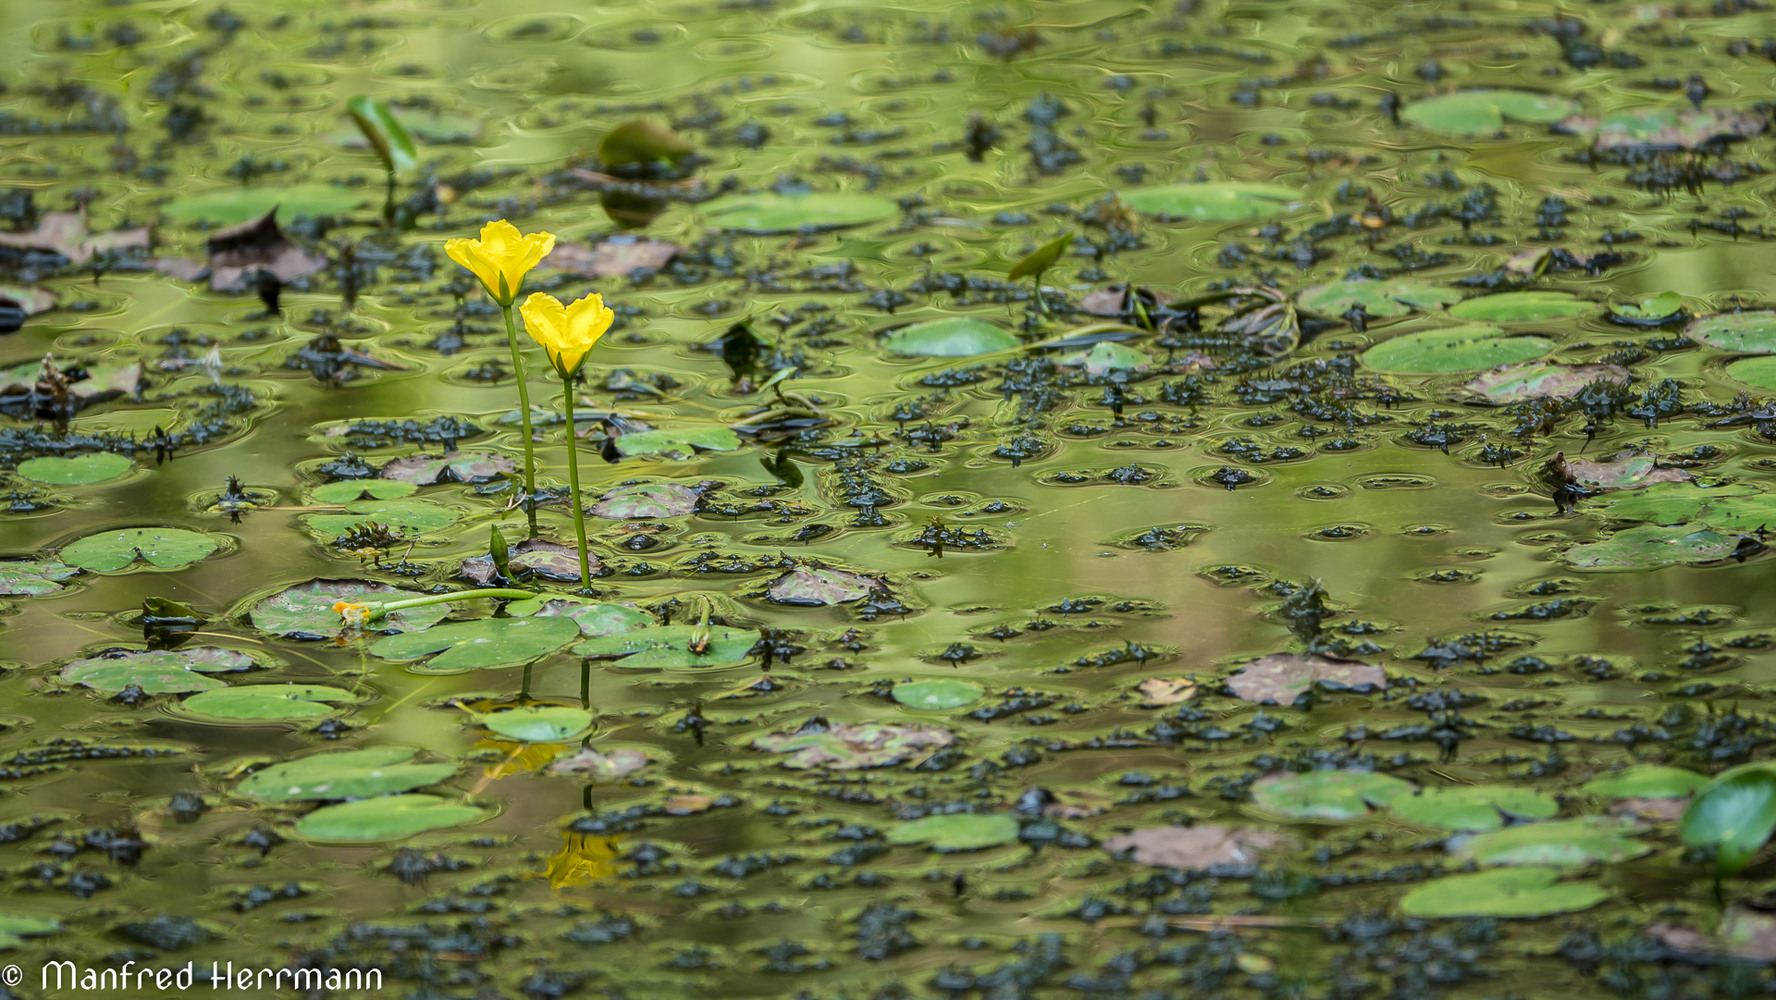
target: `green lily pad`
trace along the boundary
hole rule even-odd
[[[579,627],[581,636],[587,638],[626,632],[654,625],[655,620],[653,615],[639,608],[628,605],[611,603],[591,603],[577,600],[556,598],[547,600],[531,600],[515,602],[507,607],[507,613],[515,617],[524,616],[565,617],[572,619]]]
[[[1776,831],[1776,768],[1760,762],[1728,769],[1705,785],[1686,809],[1679,825],[1680,838],[1690,846],[1716,846],[1716,863],[1722,875],[1732,875],[1743,869]]]
[[[1567,399],[1576,395],[1586,387],[1598,382],[1626,383],[1631,379],[1627,369],[1611,364],[1588,364],[1566,365],[1549,362],[1533,361],[1524,364],[1508,365],[1481,373],[1462,387],[1472,401],[1495,405],[1503,405],[1533,398]]]
[[[1499,293],[1467,299],[1450,307],[1449,314],[1460,319],[1482,322],[1529,322],[1583,315],[1597,311],[1598,304],[1564,292],[1535,290]]]
[[[453,763],[408,764],[416,750],[400,747],[374,747],[363,749],[313,754],[265,768],[248,775],[239,785],[240,794],[267,801],[352,799],[401,792],[443,781],[455,774],[458,766]]]
[[[409,599],[420,595],[381,583],[351,579],[316,579],[286,588],[255,603],[249,613],[253,625],[261,630],[293,639],[318,640],[332,638],[345,627],[341,615],[334,608],[335,603]],[[448,615],[452,609],[446,604],[435,604],[396,610],[378,620],[372,628],[385,631],[425,629]]]
[[[690,460],[700,451],[734,451],[741,446],[740,438],[732,429],[720,425],[689,429],[658,429],[619,435],[614,442],[617,451],[624,457],[652,457],[673,460]]]
[[[707,631],[708,642],[703,652],[694,652],[690,647],[699,630],[693,624],[649,627],[589,639],[573,647],[574,653],[587,657],[617,659],[623,667],[669,669],[724,666],[744,661],[761,636],[758,631],[712,626]]]
[[[1576,102],[1559,97],[1512,89],[1479,89],[1459,92],[1412,102],[1401,112],[1401,117],[1430,130],[1457,135],[1491,134],[1502,128],[1506,119],[1537,124],[1551,124],[1560,121],[1578,110]]]
[[[1559,555],[1567,565],[1582,569],[1613,570],[1643,570],[1675,565],[1708,563],[1729,558],[1739,549],[1744,537],[1738,533],[1724,534],[1709,529],[1683,525],[1667,526],[1647,525],[1620,531],[1602,541],[1573,545]]]
[[[342,505],[364,500],[386,500],[399,499],[415,493],[418,487],[411,483],[398,481],[373,479],[369,480],[346,480],[320,485],[310,491],[311,500],[316,504]]]
[[[609,492],[587,508],[589,512],[599,516],[621,520],[641,520],[679,516],[693,512],[701,496],[700,491],[682,485],[655,483],[620,487]]]
[[[1269,217],[1290,212],[1305,200],[1305,196],[1299,189],[1280,185],[1244,182],[1213,182],[1141,188],[1120,193],[1121,200],[1135,211],[1169,219],[1209,221],[1229,221]]]
[[[1728,376],[1741,382],[1762,390],[1776,391],[1776,357],[1754,357],[1738,360],[1728,365],[1724,371]]]
[[[1325,317],[1339,317],[1360,304],[1369,317],[1392,317],[1405,315],[1414,310],[1430,310],[1462,301],[1462,292],[1415,279],[1369,280],[1352,279],[1313,286],[1301,291],[1296,301],[1300,308]]]
[[[74,660],[64,667],[60,675],[62,681],[106,692],[118,692],[131,685],[137,685],[147,694],[179,693],[214,690],[226,687],[225,683],[205,674],[246,670],[255,665],[252,657],[242,652],[215,647],[201,646],[177,650],[131,650]]]
[[[358,525],[373,522],[416,534],[445,528],[455,523],[459,516],[458,511],[421,499],[355,501],[345,505],[347,514],[320,514],[307,516],[304,521],[310,529],[324,535],[336,536],[345,534]]]
[[[1611,519],[1643,521],[1664,525],[1674,525],[1705,521],[1712,525],[1754,529],[1762,525],[1767,518],[1776,517],[1776,495],[1763,493],[1754,483],[1737,483],[1707,488],[1689,483],[1674,482],[1655,484],[1637,493],[1612,496],[1593,511]]]
[[[297,822],[295,830],[299,836],[321,842],[354,843],[399,840],[431,830],[457,826],[474,821],[482,815],[481,808],[429,795],[408,794],[377,798],[323,807],[310,813]]]
[[[1700,344],[1731,352],[1758,354],[1776,354],[1776,311],[1747,311],[1699,317],[1689,322],[1683,329],[1684,336]]]
[[[1410,791],[1414,787],[1405,780],[1378,773],[1338,771],[1318,771],[1305,773],[1273,774],[1259,779],[1252,787],[1253,803],[1260,809],[1295,819],[1339,821],[1359,818],[1386,806],[1399,796]]]
[[[971,317],[951,317],[912,324],[891,333],[881,341],[884,349],[895,354],[924,357],[967,357],[1016,348],[1021,343],[1015,335],[991,322]]]
[[[133,464],[127,456],[107,452],[96,452],[69,457],[38,457],[20,463],[17,468],[19,475],[32,481],[54,485],[81,485],[95,483],[121,476],[131,470]]]
[[[851,227],[893,217],[899,213],[899,206],[894,200],[883,196],[859,193],[814,193],[802,195],[762,193],[724,198],[704,213],[711,226],[751,234],[766,235]]]
[[[1401,911],[1407,916],[1421,918],[1455,918],[1488,917],[1529,919],[1590,909],[1608,898],[1609,892],[1597,885],[1585,883],[1556,884],[1560,869],[1543,867],[1501,869],[1471,874],[1445,876],[1418,886],[1400,900]]]
[[[1697,149],[1755,137],[1767,128],[1767,117],[1762,114],[1728,109],[1658,108],[1621,112],[1598,118],[1572,117],[1561,122],[1562,130],[1590,138],[1595,149],[1654,152]]]
[[[449,673],[520,664],[562,648],[580,636],[579,626],[572,619],[553,617],[487,619],[444,624],[385,637],[368,647],[371,654],[383,659],[410,660],[432,657],[419,670],[428,673]]]
[[[83,537],[63,548],[59,556],[67,564],[95,572],[114,572],[126,570],[139,561],[158,569],[177,569],[200,561],[222,547],[215,537],[199,532],[175,528],[131,528],[108,531]]]
[[[891,693],[895,701],[910,708],[935,710],[954,709],[971,703],[982,697],[984,692],[982,686],[972,682],[949,679],[932,679],[899,683],[894,686]]]
[[[184,700],[179,706],[179,712],[207,719],[234,721],[272,722],[324,717],[337,711],[332,705],[360,702],[362,698],[342,689],[312,684],[259,684],[204,691]]]
[[[1087,373],[1093,375],[1104,375],[1116,370],[1144,371],[1151,367],[1153,361],[1144,352],[1116,343],[1105,341],[1095,345],[1087,351],[1079,352],[1062,359],[1062,364],[1083,369]]]
[[[1472,324],[1399,336],[1370,348],[1361,356],[1365,365],[1380,371],[1410,373],[1437,373],[1474,370],[1526,361],[1543,355],[1554,347],[1554,342],[1539,336],[1507,336],[1499,327],[1483,324]]]
[[[1654,323],[1676,316],[1682,309],[1682,297],[1676,292],[1666,291],[1642,299],[1636,304],[1626,304],[1611,303],[1608,308],[1612,316],[1636,324]]]
[[[14,912],[0,911],[0,951],[23,946],[23,938],[48,935],[61,931],[61,922],[56,918]]]
[[[1455,830],[1483,831],[1502,828],[1505,816],[1530,819],[1546,819],[1558,813],[1559,803],[1551,797],[1529,789],[1481,785],[1463,787],[1427,789],[1415,794],[1398,796],[1389,805],[1396,815],[1413,822]]]
[[[865,598],[882,584],[878,579],[862,574],[839,569],[798,566],[775,579],[768,587],[765,595],[776,603],[808,607],[835,605]]]
[[[563,742],[579,737],[591,728],[593,721],[591,713],[582,709],[562,706],[527,706],[477,716],[477,721],[492,732],[515,741],[531,743]]]
[[[1689,795],[1709,782],[1708,777],[1686,769],[1668,766],[1643,764],[1631,766],[1620,771],[1596,778],[1582,786],[1585,792],[1610,798],[1681,798]]]
[[[40,596],[58,592],[65,588],[58,582],[76,576],[81,570],[55,560],[46,558],[40,559],[0,561],[0,596]]]
[[[453,451],[442,455],[416,454],[390,460],[379,472],[380,478],[422,486],[448,482],[481,483],[497,480],[514,472],[517,464],[510,457],[490,452],[461,452]]]
[[[903,845],[924,843],[932,850],[947,852],[978,850],[1015,841],[1020,831],[1019,823],[1014,817],[1003,814],[974,814],[955,813],[929,816],[902,823],[888,832],[886,839],[890,844]]]
[[[321,183],[303,183],[281,187],[230,188],[179,197],[160,205],[161,213],[170,220],[183,223],[206,222],[221,225],[229,225],[257,218],[276,208],[285,219],[304,215],[314,217],[343,215],[365,204],[374,192],[380,194],[380,188],[347,188]]]
[[[1478,834],[1451,847],[1451,853],[1456,857],[1469,858],[1489,866],[1580,865],[1633,859],[1651,852],[1653,844],[1631,839],[1631,835],[1642,832],[1645,828],[1628,820],[1594,816],[1525,824]]]

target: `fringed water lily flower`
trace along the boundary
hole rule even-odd
[[[614,322],[614,312],[604,304],[601,294],[592,293],[565,306],[551,295],[534,292],[520,308],[528,334],[543,346],[557,372],[565,379],[571,378],[584,364],[586,357]]]
[[[510,307],[517,297],[525,277],[553,249],[556,239],[554,234],[546,232],[524,234],[504,219],[487,223],[483,228],[479,239],[460,238],[448,240],[445,245],[446,255],[476,276],[491,297],[503,307]]]

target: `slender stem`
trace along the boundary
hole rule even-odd
[[[564,405],[567,428],[567,440],[570,494],[579,553],[580,579],[583,591],[591,591],[589,559],[577,466],[577,438],[575,426],[574,395],[571,379],[563,377]]]
[[[521,356],[512,305],[508,304],[503,307],[505,323],[520,402],[525,460],[525,484],[526,498],[534,507],[535,485],[533,435],[530,404],[524,365]]]
[[[364,619],[365,623],[377,621],[394,611],[461,600],[488,599],[510,599],[515,600],[547,597],[537,592],[505,588],[483,588],[457,592],[437,594],[371,605],[366,608]]]

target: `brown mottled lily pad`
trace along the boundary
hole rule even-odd
[[[805,606],[833,605],[861,599],[882,585],[878,579],[845,570],[799,566],[774,580],[767,590],[767,597],[778,603]]]
[[[1562,120],[1557,127],[1559,131],[1590,137],[1596,150],[1676,151],[1688,150],[1750,139],[1762,134],[1768,124],[1765,115],[1726,109],[1690,109],[1662,108],[1650,110],[1625,112],[1600,118],[1575,115]]]
[[[651,760],[643,751],[631,749],[618,749],[605,753],[586,747],[572,755],[555,760],[549,767],[550,773],[563,774],[584,774],[600,780],[616,780],[640,770]]]
[[[320,640],[336,636],[344,627],[342,617],[332,608],[336,602],[369,602],[410,598],[418,595],[382,583],[355,579],[315,579],[286,588],[255,603],[250,612],[251,624],[262,630],[297,640]],[[446,604],[420,606],[394,611],[376,622],[376,629],[382,631],[424,629],[448,615],[452,609]]]
[[[323,270],[328,262],[325,257],[307,252],[290,240],[277,225],[275,208],[261,216],[218,231],[208,241],[210,279],[211,290],[229,292],[247,290],[251,273],[261,271],[269,273],[284,283]]]
[[[579,578],[578,552],[576,548],[544,539],[526,539],[511,545],[509,549],[509,566],[517,577],[535,576],[558,581],[577,582]],[[458,570],[458,576],[482,586],[490,586],[497,577],[497,570],[490,554],[464,559]],[[601,563],[596,554],[588,553],[589,571],[595,575],[601,570]]]
[[[77,575],[81,570],[52,559],[33,559],[0,561],[0,596],[39,596],[57,592],[64,589],[60,581]]]
[[[805,769],[825,766],[835,769],[858,769],[888,766],[954,742],[955,734],[941,727],[916,724],[897,725],[832,723],[816,718],[793,733],[772,734],[756,738],[752,744],[755,749],[790,755],[782,762],[785,767]]]
[[[1480,374],[1463,386],[1464,394],[1473,402],[1501,405],[1533,398],[1568,399],[1593,383],[1604,381],[1626,385],[1631,378],[1627,369],[1611,364],[1585,364],[1569,365],[1546,362],[1528,362],[1512,365],[1505,365]]]
[[[380,471],[381,478],[411,483],[421,486],[444,482],[481,483],[491,481],[514,471],[516,466],[513,460],[505,456],[489,452],[453,452],[440,456],[417,454],[394,459]]]
[[[623,520],[652,519],[684,515],[693,512],[702,494],[700,490],[676,484],[644,484],[620,487],[607,493],[588,508],[589,512],[604,517]]]
[[[95,234],[89,232],[84,208],[73,212],[52,212],[41,215],[37,228],[27,233],[0,232],[0,247],[27,251],[34,250],[59,254],[73,264],[85,264],[96,255],[122,249],[146,248],[151,244],[149,227],[136,227]]]
[[[1192,827],[1161,827],[1145,828],[1111,838],[1104,842],[1105,849],[1113,853],[1131,851],[1131,859],[1142,864],[1186,870],[1207,870],[1230,866],[1244,867],[1256,864],[1263,853],[1292,845],[1294,839],[1282,833],[1257,828],[1205,825]]]
[[[1716,934],[1707,934],[1689,927],[1662,922],[1651,923],[1647,929],[1648,936],[1671,950],[1685,955],[1717,957],[1727,956],[1742,961],[1764,964],[1776,962],[1776,916],[1751,910],[1740,906],[1732,906],[1726,911]]]
[[[1579,458],[1567,458],[1563,453],[1557,453],[1547,466],[1550,475],[1593,492],[1640,489],[1655,483],[1693,481],[1695,477],[1684,469],[1657,467],[1653,455],[1625,451],[1606,461],[1595,461]]]
[[[1268,655],[1245,665],[1243,670],[1227,679],[1227,688],[1240,699],[1255,703],[1289,705],[1318,684],[1336,690],[1367,692],[1387,689],[1387,680],[1382,668],[1357,661],[1337,659],[1321,655],[1282,653]]]

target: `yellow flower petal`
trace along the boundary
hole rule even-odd
[[[601,294],[594,293],[565,306],[552,296],[544,293],[533,293],[520,308],[528,332],[545,350],[554,366],[564,379],[572,376],[583,365],[588,354],[614,322],[614,313],[604,305]]]
[[[476,276],[491,297],[502,306],[509,306],[517,296],[526,275],[554,248],[555,235],[547,232],[524,234],[504,219],[486,223],[478,239],[459,238],[446,241],[446,255]]]

